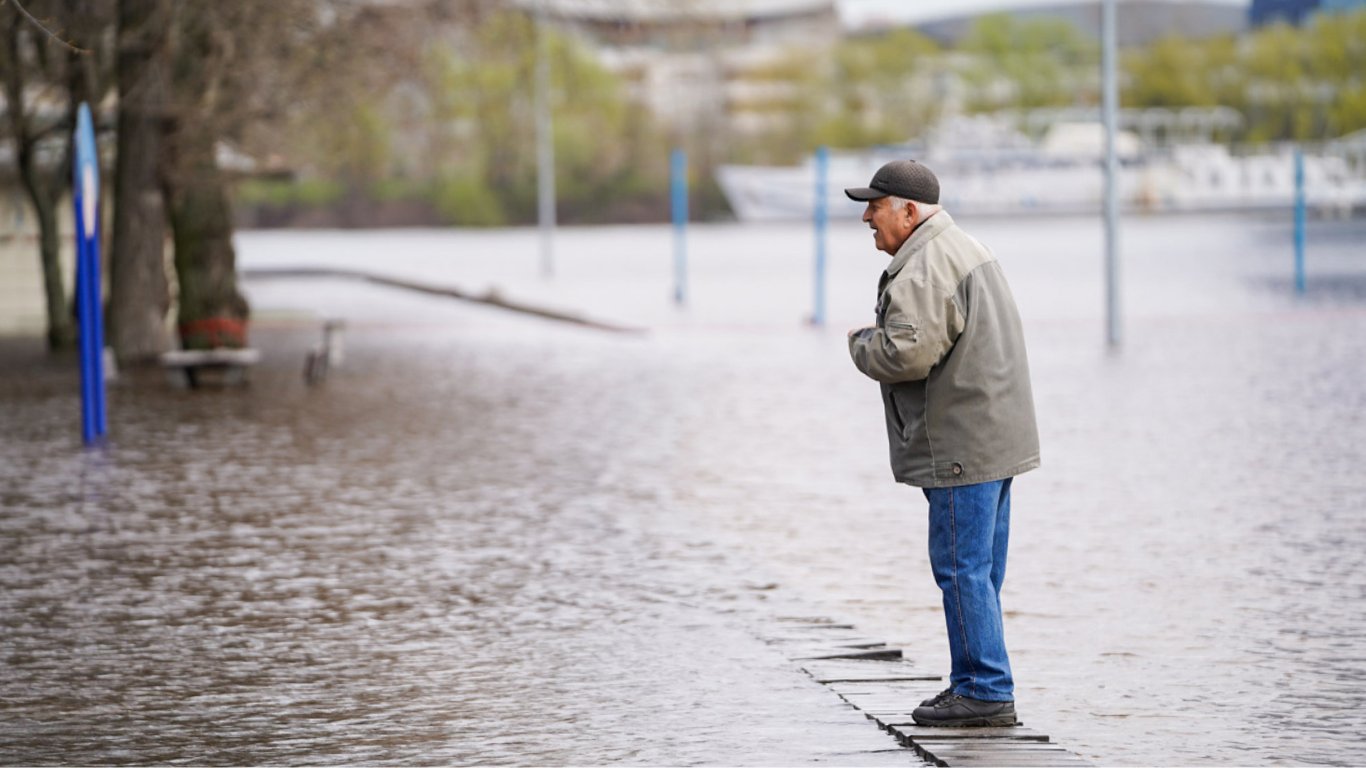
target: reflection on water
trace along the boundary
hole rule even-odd
[[[353,258],[394,236],[405,248],[387,262],[396,273],[480,288],[481,279],[657,328],[649,337],[612,336],[378,288],[326,281],[249,284],[264,361],[249,388],[208,394],[173,391],[151,375],[110,392],[111,445],[82,453],[71,368],[13,342],[0,346],[0,659],[0,761],[7,763],[519,763],[917,764],[891,741],[755,638],[755,629],[792,607],[849,619],[946,667],[936,592],[926,563],[922,497],[889,481],[877,391],[847,365],[842,327],[864,323],[881,260],[857,228],[834,229],[829,332],[800,326],[808,292],[805,232],[716,226],[693,232],[692,307],[669,306],[668,231],[654,228],[566,231],[555,285],[514,282],[537,271],[532,232],[362,235]],[[1355,292],[1316,288],[1314,274],[1362,275],[1360,223],[1322,225],[1305,300],[1277,288],[1290,259],[1283,227],[1236,220],[1136,220],[1125,230],[1126,348],[1118,355],[1101,350],[1098,232],[1089,222],[982,222],[973,231],[999,251],[1026,316],[1046,465],[1018,482],[1006,610],[1024,720],[1101,763],[1363,763],[1366,710],[1366,527],[1362,413],[1366,413],[1366,309]],[[347,365],[317,389],[304,386],[300,365],[321,324],[271,313],[279,307],[348,318]],[[244,237],[247,264],[298,264],[301,242],[340,240],[294,233]]]
[[[706,541],[679,541],[653,533],[653,521],[671,514],[659,476],[676,433],[647,403],[619,403],[620,394],[664,374],[595,366],[585,356],[632,351],[587,337],[515,326],[495,345],[459,341],[483,316],[466,312],[455,335],[354,332],[348,362],[322,389],[308,390],[297,373],[308,339],[298,333],[261,331],[257,340],[272,360],[245,391],[173,393],[154,379],[113,391],[114,441],[103,451],[80,453],[67,434],[73,401],[57,374],[5,378],[4,536],[0,759],[8,763],[187,762],[229,764],[363,762],[574,764],[590,763],[919,764],[895,744],[800,673],[752,634],[760,601],[738,563]]]

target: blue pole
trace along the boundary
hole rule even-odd
[[[106,433],[105,396],[102,353],[103,345],[101,286],[99,270],[100,257],[98,237],[100,229],[98,220],[99,182],[98,165],[91,114],[87,104],[83,103],[79,107],[75,138],[75,156],[73,164],[73,200],[75,211],[77,266],[76,284],[82,384],[82,431],[84,443],[89,444]]]
[[[671,153],[671,182],[672,214],[674,230],[675,302],[681,305],[686,302],[686,226],[688,214],[687,161],[686,150],[676,147]]]
[[[90,262],[91,283],[90,294],[92,301],[94,362],[95,406],[95,422],[97,435],[104,436],[107,432],[106,399],[104,356],[105,341],[103,323],[102,280],[100,236],[102,228],[98,214],[98,202],[97,202],[94,228],[87,245],[88,258]]]
[[[97,436],[96,426],[94,378],[92,349],[93,333],[90,322],[89,275],[90,268],[85,239],[80,231],[83,225],[79,214],[82,198],[78,186],[74,198],[77,211],[76,224],[76,291],[80,371],[81,379],[82,439],[85,444],[91,444]]]
[[[811,323],[818,327],[825,326],[825,297],[828,208],[827,183],[828,179],[829,152],[827,146],[819,146],[815,154],[814,225],[815,249],[814,300]]]
[[[1305,260],[1306,196],[1305,192],[1304,163],[1302,150],[1297,147],[1294,153],[1295,193],[1294,216],[1295,278],[1295,286],[1297,294],[1302,294],[1306,292]]]

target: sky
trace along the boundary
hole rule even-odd
[[[856,27],[882,20],[901,22],[919,22],[949,16],[1024,7],[1054,4],[1064,0],[837,0],[841,16],[846,26]],[[1250,4],[1250,0],[1212,0],[1234,6],[1246,6]]]

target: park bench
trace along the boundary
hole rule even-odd
[[[160,363],[168,372],[174,384],[183,383],[193,389],[207,384],[228,385],[239,384],[245,382],[247,369],[260,361],[260,352],[254,349],[217,348],[205,350],[174,350],[163,353],[160,357]]]

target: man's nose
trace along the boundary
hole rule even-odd
[[[873,211],[871,205],[868,206],[866,206],[865,210],[861,218],[865,222],[870,222]]]

